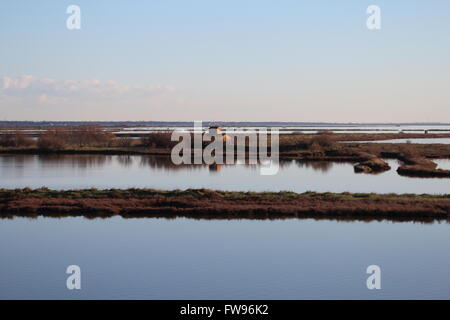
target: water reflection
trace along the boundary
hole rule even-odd
[[[196,170],[208,168],[209,171],[213,173],[216,172],[220,172],[223,168],[238,165],[243,165],[248,168],[252,168],[254,169],[258,168],[258,164],[250,164],[248,158],[244,161],[236,161],[236,164],[213,164],[209,165],[204,163],[202,164],[183,164],[177,165],[172,162],[170,157],[164,156],[153,156],[139,156],[139,163],[140,167],[149,167],[153,169],[164,169],[172,171],[181,170]],[[293,161],[280,161],[280,167],[288,165]]]
[[[212,172],[220,172],[222,168],[223,165],[221,164],[211,164],[213,165],[209,165],[209,170]]]
[[[270,221],[289,220],[304,220],[325,221],[346,222],[350,223],[363,222],[369,223],[372,222],[389,222],[396,223],[409,222],[423,224],[432,224],[439,223],[450,224],[450,218],[446,217],[408,216],[401,216],[377,214],[377,216],[370,216],[362,214],[358,215],[321,214],[313,215],[307,213],[287,214],[258,214],[245,212],[233,213],[210,213],[206,212],[198,213],[185,213],[181,211],[177,212],[146,212],[121,214],[103,213],[96,214],[91,212],[85,214],[81,213],[62,213],[58,212],[36,213],[23,213],[19,212],[11,214],[7,214],[1,213],[0,220],[12,220],[18,218],[25,218],[29,220],[35,220],[42,217],[47,218],[62,219],[72,217],[81,217],[90,220],[102,220],[117,217],[125,219],[152,219],[173,220],[182,218],[190,220],[223,220],[227,221],[242,220],[254,220],[259,221],[266,220]]]
[[[124,167],[129,167],[133,165],[133,157],[129,155],[119,155],[117,159],[118,163]]]
[[[0,299],[450,299],[449,273],[450,263],[450,225],[446,223],[429,224],[378,222],[338,222],[326,220],[293,220],[261,221],[255,220],[129,219],[117,217],[106,220],[89,220],[81,218],[50,219],[52,218],[2,220],[0,224]],[[81,265],[87,285],[75,293],[66,289],[64,272],[69,264]],[[375,263],[382,267],[385,286],[376,292],[366,289],[366,266]]]
[[[112,160],[111,156],[99,155],[65,155],[52,154],[48,155],[39,155],[37,160],[42,166],[46,166],[59,168],[68,166],[74,168],[80,169],[84,169],[103,166],[110,164]],[[118,160],[123,156],[117,156]]]
[[[5,167],[13,167],[18,169],[36,165],[43,167],[49,167],[58,168],[69,167],[79,169],[88,169],[94,167],[100,167],[113,164],[114,161],[121,167],[125,168],[134,166],[136,164],[143,168],[147,167],[155,169],[184,170],[188,168],[191,170],[207,167],[213,172],[220,172],[224,166],[244,165],[250,167],[257,168],[259,164],[249,164],[248,158],[245,162],[239,161],[234,164],[229,165],[223,164],[215,164],[211,165],[203,164],[187,164],[175,165],[168,156],[164,156],[144,155],[140,156],[132,155],[82,155],[76,154],[72,155],[52,154],[47,155],[14,155],[0,156],[0,166]],[[306,168],[321,172],[327,172],[332,168],[334,163],[329,161],[282,160],[280,160],[279,165],[281,169],[291,166],[294,162],[300,168]]]
[[[324,173],[328,171],[332,168],[333,164],[333,162],[327,161],[313,161],[295,160],[296,163],[299,168],[310,168],[316,171],[322,172]]]
[[[278,174],[270,176],[261,176],[259,164],[242,163],[235,165],[174,165],[169,156],[135,155],[1,155],[0,160],[0,188],[38,188],[43,186],[53,189],[75,189],[96,187],[100,189],[121,188],[152,188],[168,190],[194,188],[205,188],[230,191],[285,191],[304,192],[308,191],[329,192],[424,193],[448,193],[448,179],[431,179],[419,178],[415,179],[399,176],[396,171],[398,164],[397,160],[387,160],[392,170],[376,175],[355,175],[352,163],[343,162],[310,161],[290,160],[280,161]],[[444,159],[439,165],[447,165]]]

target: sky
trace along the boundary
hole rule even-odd
[[[379,122],[450,122],[450,1],[446,0],[341,0],[279,0],[132,0],[70,0],[0,0],[0,120],[26,120],[189,121],[193,120],[230,121]],[[70,15],[65,12],[69,5],[78,5],[81,11],[81,30],[69,30],[65,24]],[[368,30],[366,23],[369,16],[366,11],[369,5],[378,5],[381,15],[381,30]]]

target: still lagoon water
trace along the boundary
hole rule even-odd
[[[450,224],[445,222],[428,224],[408,222],[344,222],[324,220],[249,220],[125,219],[117,217],[106,219],[65,218],[61,219],[43,218],[33,219],[19,218],[0,220],[0,299],[262,299],[450,299]],[[81,268],[81,290],[66,290],[66,267],[75,264]],[[368,290],[366,286],[366,267],[377,264],[381,269],[381,290]]]
[[[398,162],[394,160],[388,160],[392,170],[377,175],[355,174],[352,163],[289,161],[281,162],[279,172],[272,176],[261,176],[258,165],[226,165],[219,168],[204,165],[190,166],[174,166],[169,157],[143,156],[72,155],[10,155],[0,157],[0,188],[47,187],[53,189],[75,189],[96,187],[100,189],[136,187],[140,188],[173,189],[202,188],[236,191],[286,191],[303,192],[307,191],[332,192],[420,193],[450,193],[450,179],[428,179],[403,177],[397,174]],[[450,160],[436,160],[440,168],[450,168]]]
[[[402,143],[423,144],[450,144],[450,138],[411,138],[409,139],[394,139],[384,140],[362,141],[351,141],[349,142],[356,143]],[[345,142],[348,143],[348,141]]]
[[[116,217],[106,219],[66,218],[39,218],[34,219],[22,218],[0,219],[0,299],[375,299],[450,299],[450,223],[443,221],[431,223],[379,221],[346,221],[303,219],[269,220],[228,220],[160,219],[153,218],[127,219]],[[242,165],[217,167],[199,166],[175,167],[167,158],[148,156],[94,156],[90,155],[62,156],[0,155],[0,188],[45,187],[56,189],[143,187],[165,189],[205,188],[231,190],[275,191],[281,190],[304,191],[428,193],[449,193],[449,179],[416,179],[401,177],[395,171],[398,165],[396,161],[389,161],[393,170],[377,175],[354,174],[352,163],[306,162],[289,161],[280,163],[280,172],[274,176],[260,176],[258,166]],[[366,286],[366,268],[370,265],[381,266],[382,290],[368,290]],[[81,267],[81,290],[67,290],[65,270],[70,264]],[[449,160],[439,160],[440,167],[449,167]]]

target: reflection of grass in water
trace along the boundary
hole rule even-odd
[[[91,155],[83,154],[73,154],[69,155],[65,154],[43,154],[37,155],[19,154],[8,156],[1,156],[1,162],[13,162],[16,167],[24,167],[32,164],[37,160],[40,165],[48,165],[52,167],[58,168],[68,166],[75,168],[83,169],[93,167],[99,167],[111,162],[113,156],[95,154]]]
[[[335,163],[334,163],[330,161],[310,161],[300,160],[296,160],[296,163],[298,167],[303,168],[310,168],[314,170],[314,171],[327,172],[332,168]]]
[[[121,166],[125,167],[129,167],[133,165],[133,157],[129,155],[120,155],[118,156],[117,157],[117,161]]]
[[[148,167],[156,169],[177,170],[183,170],[187,169],[192,170],[209,169],[210,172],[218,172],[221,168],[234,165],[228,165],[212,167],[205,164],[185,164],[177,165],[173,164],[170,156],[164,155],[130,155],[125,154],[119,155],[95,154],[67,154],[47,153],[34,155],[30,154],[23,154],[5,155],[0,158],[0,163],[12,163],[16,167],[24,167],[28,165],[48,166],[56,168],[69,167],[80,169],[84,169],[109,165],[112,161],[119,166],[126,168],[138,165],[143,168]],[[450,145],[421,145],[415,144],[389,145],[374,145],[370,146],[364,145],[358,146],[357,150],[366,150],[367,152],[356,152],[344,149],[340,151],[332,156],[326,156],[326,161],[319,157],[315,160],[311,159],[280,160],[279,165],[281,169],[288,167],[294,164],[301,168],[306,168],[325,173],[331,170],[336,163],[353,163],[350,161],[361,161],[362,154],[376,154],[382,157],[395,158],[404,160],[408,158],[426,159],[432,157],[441,157],[444,155],[450,155]],[[414,177],[428,176],[435,177],[449,177],[450,174],[436,170],[416,170],[419,168],[410,168],[406,171],[399,171],[403,175]],[[246,167],[250,167],[257,169],[258,165],[253,165],[245,164]]]

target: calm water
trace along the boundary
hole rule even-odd
[[[54,189],[71,189],[95,187],[99,189],[141,187],[168,189],[205,188],[227,190],[279,191],[284,190],[299,192],[312,191],[348,192],[407,193],[450,193],[450,179],[430,179],[402,177],[397,174],[398,161],[389,160],[392,170],[377,175],[355,174],[351,163],[311,162],[290,161],[281,163],[278,174],[271,176],[261,176],[258,165],[234,165],[218,167],[198,166],[174,166],[168,157],[142,156],[70,155],[58,156],[26,155],[0,156],[0,188],[20,188],[27,187],[36,188],[44,186]],[[440,167],[449,167],[449,160],[437,160]]]
[[[378,125],[350,125],[346,124],[324,125],[316,125],[312,124],[306,125],[296,125],[288,124],[284,126],[266,124],[261,126],[228,126],[225,124],[220,127],[225,131],[256,129],[258,129],[266,127],[275,128],[285,133],[303,132],[304,133],[315,133],[319,131],[329,131],[345,133],[396,133],[400,132],[423,133],[427,131],[431,133],[438,132],[450,132],[450,125],[434,125],[426,124],[422,125],[418,124],[414,125],[409,125],[405,124],[401,125],[384,124]],[[128,133],[132,132],[137,133],[144,133],[158,131],[187,130],[186,131],[194,130],[192,126],[165,126],[161,127],[129,127],[123,128],[116,133]]]
[[[450,299],[450,224],[446,223],[340,222],[333,221],[297,220],[260,221],[250,220],[125,219],[119,218],[89,220],[82,218],[52,219],[48,218],[30,219],[16,218],[12,220],[0,220],[0,299],[48,298],[59,299],[321,299]],[[81,267],[81,291],[66,290],[66,267],[74,264]],[[381,290],[367,290],[366,285],[366,267],[374,264],[381,266]]]
[[[108,219],[63,218],[13,219],[0,219],[0,299],[226,299],[450,299],[450,224],[446,222],[427,224],[408,222],[349,222],[311,219],[263,220],[126,219],[115,217]],[[165,189],[202,187],[229,190],[261,190],[388,192],[449,193],[449,179],[414,179],[397,176],[397,161],[389,161],[394,170],[378,175],[355,174],[351,163],[283,161],[277,176],[259,176],[259,166],[241,165],[217,167],[199,166],[174,166],[167,157],[141,156],[108,156],[100,155],[52,156],[0,156],[0,187],[7,188],[45,186],[58,189],[98,187],[105,188],[149,187]],[[380,265],[382,272],[382,290],[373,291],[366,288],[366,267],[373,264]],[[81,266],[82,291],[66,290],[66,267],[73,264]],[[449,166],[450,160],[438,160],[439,166]]]
[[[438,164],[438,169],[449,170],[450,170],[450,159],[441,159],[437,161],[435,160]]]
[[[386,140],[364,141],[350,141],[353,143],[403,143],[424,144],[450,144],[450,138],[413,138],[409,139],[394,139]],[[344,143],[348,143],[350,142],[346,142]]]

